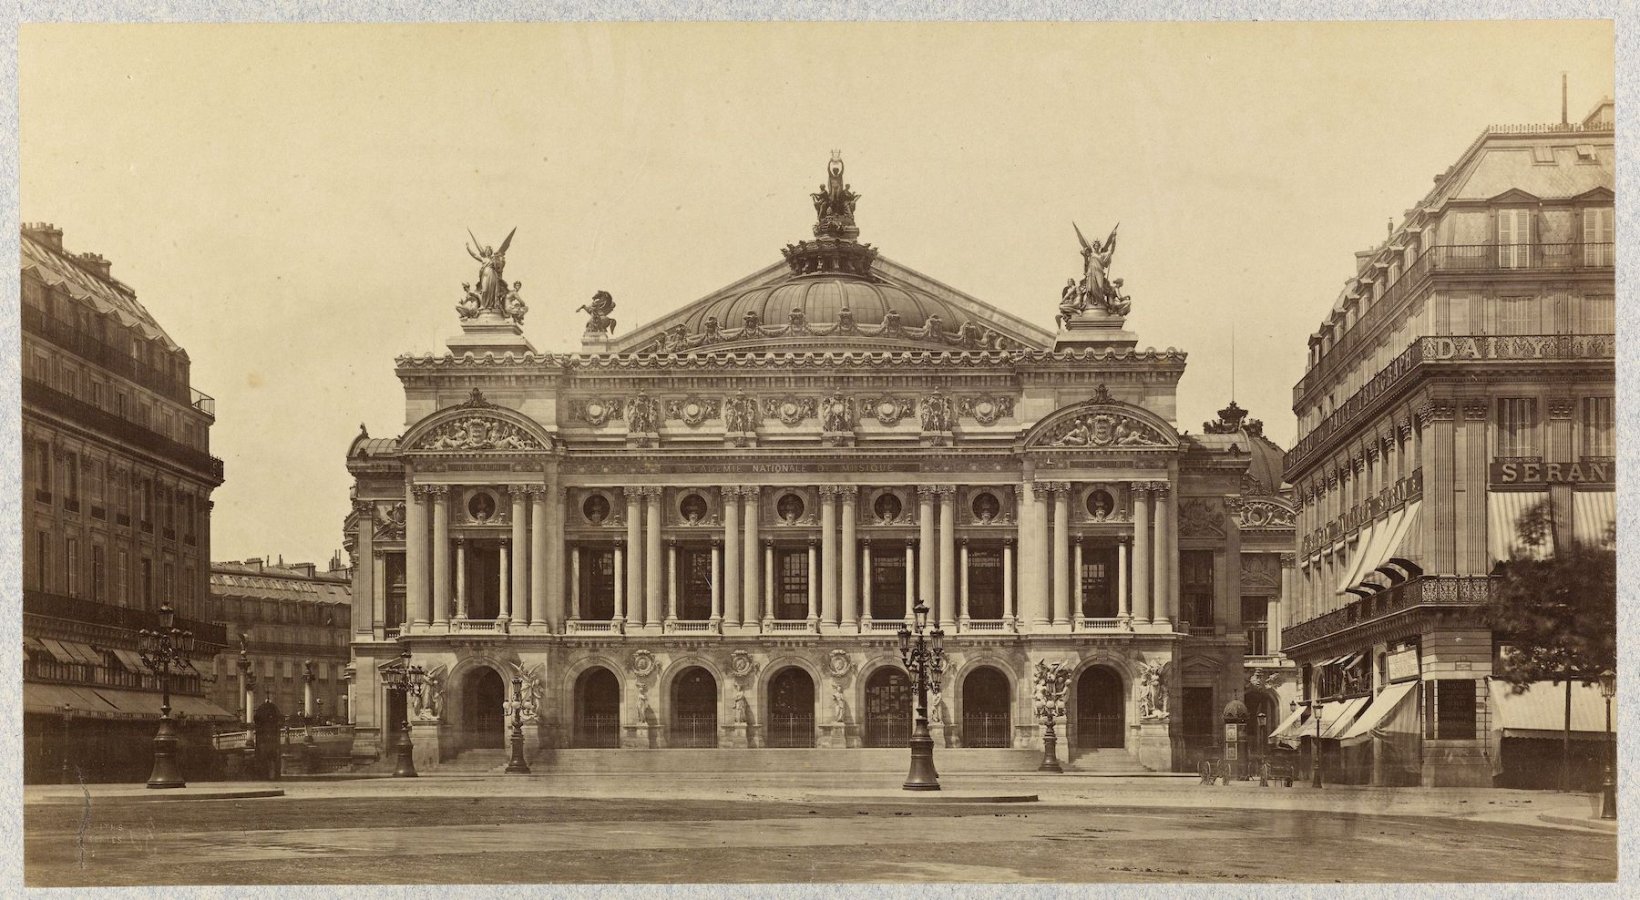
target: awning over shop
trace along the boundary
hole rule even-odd
[[[1324,704],[1322,708],[1321,739],[1325,740],[1336,739],[1353,723],[1361,711],[1368,703],[1368,697],[1357,697],[1333,703]]]
[[[143,664],[140,657],[135,651],[119,648],[110,648],[108,652],[114,655],[124,668],[133,673],[144,674],[149,672],[148,668]]]
[[[1371,594],[1383,589],[1404,576],[1397,574],[1392,579],[1386,567],[1394,560],[1407,560],[1416,555],[1415,542],[1415,527],[1421,507],[1421,501],[1415,501],[1393,512],[1376,526],[1370,545],[1365,543],[1346,585],[1340,586],[1339,593]]]
[[[194,719],[211,720],[238,721],[238,714],[228,712],[207,698],[191,696],[172,696],[173,715],[180,713]]]
[[[1341,594],[1346,592],[1354,583],[1368,549],[1378,528],[1376,522],[1356,534],[1356,538],[1346,543],[1346,558],[1339,569],[1340,576],[1335,593]]]
[[[58,663],[71,665],[80,664],[82,660],[61,643],[52,639],[42,638],[38,641]]]
[[[1407,681],[1389,685],[1380,692],[1355,722],[1342,732],[1339,739],[1344,746],[1353,746],[1375,737],[1384,738],[1391,732],[1416,735],[1418,731],[1416,704],[1407,702],[1419,682]],[[1410,715],[1402,714],[1403,706]]]
[[[105,662],[101,653],[90,645],[72,641],[62,640],[57,642],[76,657],[78,662],[89,665],[102,666]]]
[[[82,689],[67,685],[23,682],[23,698],[24,712],[60,715],[64,714],[64,705],[68,706],[70,715],[94,715],[107,707],[100,699],[87,695]]]
[[[1491,677],[1488,681],[1492,729],[1503,737],[1520,738],[1561,738],[1565,728],[1566,685],[1546,681],[1533,683],[1524,693],[1514,693],[1510,684],[1501,679]],[[1605,701],[1597,685],[1574,682],[1572,686],[1571,727],[1573,739],[1605,739]],[[1612,704],[1613,728],[1617,719],[1617,701],[1614,697]]]
[[[1587,490],[1573,493],[1574,537],[1578,542],[1589,546],[1612,547],[1609,530],[1616,522],[1616,507],[1615,492],[1608,490]]]
[[[1271,732],[1268,738],[1270,742],[1291,748],[1296,748],[1305,722],[1308,720],[1310,709],[1306,706],[1301,706],[1296,709]]]
[[[1552,552],[1552,546],[1547,542],[1536,547],[1527,546],[1520,538],[1518,526],[1521,519],[1530,509],[1548,500],[1548,492],[1508,492],[1497,491],[1488,493],[1488,543],[1492,558],[1496,561],[1505,561],[1517,555],[1538,559],[1547,558]]]
[[[162,694],[96,686],[51,684],[24,682],[24,710],[29,713],[48,713],[62,715],[65,702],[70,706],[70,715],[77,717],[117,719],[158,719]],[[193,720],[212,721],[236,721],[237,717],[204,697],[172,694],[172,716],[181,715]]]

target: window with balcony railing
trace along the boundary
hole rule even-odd
[[[1582,233],[1584,249],[1583,260],[1585,266],[1613,266],[1614,216],[1614,207],[1588,208],[1583,211],[1582,224]]]
[[[777,548],[774,554],[776,569],[776,595],[774,599],[774,618],[778,620],[806,620],[808,613],[808,587],[809,583],[808,552],[806,548]]]
[[[969,614],[971,619],[988,620],[1001,619],[1003,615],[1003,571],[1001,550],[994,548],[971,548],[968,553],[969,569]]]

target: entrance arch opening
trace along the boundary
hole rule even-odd
[[[794,666],[782,670],[770,680],[768,688],[768,714],[766,723],[765,738],[767,747],[786,748],[813,747],[815,743],[815,686],[813,680],[805,670]]]
[[[576,748],[614,748],[619,746],[620,710],[620,690],[617,678],[609,669],[599,666],[588,669],[577,678],[574,690],[574,726],[572,742]]]
[[[962,684],[963,719],[962,744],[966,747],[993,748],[1006,748],[1011,746],[1010,686],[1007,676],[994,667],[981,666],[967,675]]]
[[[1074,730],[1074,746],[1078,749],[1124,748],[1125,698],[1122,680],[1118,673],[1106,666],[1093,666],[1082,673],[1077,682]]]
[[[505,718],[503,706],[506,698],[504,681],[498,672],[488,668],[481,668],[468,677],[464,697],[462,724],[466,736],[465,747],[473,749],[497,749],[504,747]]]
[[[668,743],[671,747],[696,748],[717,746],[718,714],[718,687],[715,678],[704,668],[696,666],[685,670],[674,680],[672,688],[671,715]]]
[[[907,748],[910,735],[913,699],[912,683],[904,671],[891,666],[878,669],[866,681],[864,696],[864,731],[862,742],[865,747],[884,748]]]

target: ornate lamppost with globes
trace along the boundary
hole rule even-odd
[[[1044,723],[1043,741],[1044,755],[1038,771],[1062,773],[1063,769],[1057,758],[1056,747],[1055,719],[1064,715],[1064,699],[1069,680],[1069,666],[1063,661],[1049,663],[1045,660],[1038,660],[1035,672],[1036,691],[1035,704],[1035,713]]]
[[[1616,672],[1611,669],[1605,669],[1599,677],[1600,690],[1605,703],[1605,728],[1607,736],[1600,818],[1610,820],[1617,819],[1615,773],[1614,769],[1615,743],[1612,736],[1611,707],[1616,691]]]
[[[524,739],[523,724],[524,716],[528,714],[533,718],[535,707],[534,701],[526,701],[523,696],[523,677],[516,675],[512,678],[513,698],[504,705],[511,721],[511,755],[505,770],[505,774],[530,774],[530,769],[524,757]]]
[[[1321,718],[1322,704],[1318,701],[1309,701],[1313,721],[1316,726],[1315,738],[1311,750],[1312,774],[1311,785],[1314,789],[1323,787],[1321,765]],[[1290,707],[1296,711],[1302,704],[1296,699],[1290,702]]]
[[[194,647],[193,633],[174,627],[174,610],[166,601],[158,608],[158,630],[143,629],[139,631],[140,657],[144,663],[159,679],[162,695],[161,715],[153,743],[153,766],[146,787],[153,789],[181,788],[187,786],[177,765],[176,754],[177,739],[171,714],[170,691],[170,674],[173,668],[180,669],[186,665]]]
[[[915,633],[903,626],[898,632],[902,662],[912,678],[915,701],[915,717],[913,731],[908,742],[911,756],[908,777],[902,786],[904,790],[919,791],[941,790],[933,761],[933,742],[928,725],[928,691],[931,680],[939,677],[944,667],[943,630],[937,627],[926,631],[928,607],[920,599],[913,609]]]
[[[314,774],[316,769],[317,745],[312,731],[313,715],[313,685],[315,677],[312,659],[305,659],[303,663],[303,679],[304,683],[302,716],[303,726],[303,751],[304,766],[309,774]]]
[[[417,777],[412,754],[413,746],[410,734],[410,707],[412,699],[419,696],[425,685],[425,673],[422,667],[410,664],[411,655],[409,649],[405,648],[396,660],[381,667],[379,671],[385,691],[402,694],[404,712],[400,725],[400,733],[397,743],[397,762],[393,777]]]

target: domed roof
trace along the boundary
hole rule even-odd
[[[775,266],[616,340],[613,351],[643,354],[763,351],[822,352],[834,350],[955,349],[1031,349],[1048,346],[1052,338],[1034,325],[879,257],[876,249],[859,241],[854,212],[859,196],[842,180],[843,164],[835,155],[827,168],[828,181],[813,198],[817,216],[813,238],[784,246],[785,271]]]

